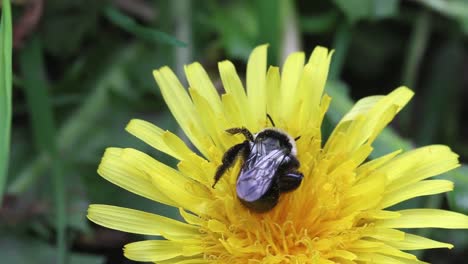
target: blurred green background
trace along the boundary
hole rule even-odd
[[[145,145],[124,131],[125,124],[132,118],[141,118],[155,123],[162,128],[181,133],[165,104],[151,74],[153,69],[169,64],[183,80],[183,65],[195,61],[202,62],[218,87],[217,62],[226,58],[234,61],[240,74],[244,76],[246,58],[257,44],[269,43],[269,64],[281,65],[287,53],[302,49],[309,54],[317,44],[335,49],[326,91],[334,98],[323,129],[326,135],[356,99],[369,95],[385,94],[403,83],[413,89],[417,95],[376,142],[373,158],[401,147],[407,149],[434,143],[447,144],[460,154],[462,162],[468,162],[467,121],[468,101],[468,0],[346,0],[312,1],[261,0],[249,1],[161,1],[127,0],[102,1],[52,0],[14,0],[10,9],[3,0],[0,48],[0,153],[0,187],[5,181],[2,206],[0,210],[0,254],[2,263],[129,263],[122,255],[122,245],[143,237],[110,230],[91,224],[85,217],[88,203],[103,203],[129,207],[178,217],[174,210],[136,196],[111,184],[97,175],[96,170],[104,149],[109,146],[136,147],[173,166],[175,161]],[[455,180],[456,190],[447,194],[412,200],[398,207],[439,207],[468,214],[468,167],[463,165],[459,170],[438,177]],[[456,248],[415,252],[424,260],[435,263],[464,263],[468,256],[468,231],[416,230],[419,234],[455,244]],[[11,52],[10,41],[14,47],[12,63],[13,75],[8,73]],[[10,113],[12,118],[9,151],[8,138]],[[13,36],[8,24],[11,15],[13,23]]]

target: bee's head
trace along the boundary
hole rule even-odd
[[[295,156],[297,153],[296,144],[294,138],[287,133],[283,130],[276,128],[265,128],[254,135],[254,142],[264,142],[274,147],[279,148],[277,147],[285,148],[289,150],[291,154]]]

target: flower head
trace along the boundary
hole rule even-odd
[[[318,46],[306,63],[304,53],[293,53],[287,59],[281,72],[279,68],[266,66],[267,49],[266,45],[257,47],[252,53],[247,64],[246,90],[231,61],[219,62],[219,70],[225,92],[220,96],[203,68],[197,62],[185,67],[189,87],[188,93],[168,66],[154,71],[154,75],[169,108],[182,129],[201,155],[193,151],[176,135],[142,120],[132,120],[127,127],[127,131],[157,149],[179,160],[176,170],[135,149],[108,148],[97,171],[101,176],[119,186],[144,197],[179,208],[184,222],[149,213],[107,205],[90,205],[88,215],[89,220],[107,227],[137,234],[163,236],[164,240],[149,240],[127,244],[124,249],[124,255],[133,260],[169,263],[422,263],[413,255],[404,251],[431,248],[452,248],[452,245],[436,241],[399,230],[403,228],[468,228],[468,217],[458,213],[436,209],[415,209],[392,211],[389,207],[415,197],[446,192],[453,189],[452,182],[445,180],[430,180],[429,178],[458,167],[458,156],[445,146],[433,145],[402,153],[398,150],[376,159],[368,161],[374,139],[411,98],[413,93],[403,86],[384,96],[373,96],[362,99],[344,116],[326,142],[322,141],[321,124],[330,102],[331,98],[323,93],[331,57],[327,49]],[[244,140],[243,136],[226,133],[226,129],[243,126],[254,133],[271,126],[266,114],[271,116],[277,127],[285,131],[293,138],[300,137],[296,142],[300,171],[304,176],[302,183],[296,190],[282,194],[277,205],[267,213],[257,213],[243,206],[236,196],[236,180],[243,161],[238,161],[212,189],[216,168],[221,164],[223,155],[228,149]]]

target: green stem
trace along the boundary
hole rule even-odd
[[[332,80],[338,79],[342,71],[347,53],[349,48],[350,43],[352,34],[352,25],[347,21],[343,21],[338,27],[337,31],[334,38],[333,45],[334,53],[332,62],[330,66],[329,79]]]
[[[172,15],[176,25],[174,34],[177,39],[184,41],[187,45],[183,47],[174,46],[175,68],[177,76],[183,76],[185,72],[184,71],[184,65],[189,63],[192,59],[192,51],[193,47],[192,42],[192,25],[191,21],[192,17],[192,0],[183,0],[181,1],[175,1],[171,2]]]
[[[402,73],[402,83],[412,89],[416,89],[417,84],[416,83],[419,70],[423,54],[425,52],[430,34],[430,12],[426,9],[422,9],[418,15],[414,23],[413,28],[407,50],[408,51]],[[400,125],[404,128],[408,129],[411,122],[412,104],[410,104],[405,107],[405,111],[400,112]]]
[[[57,254],[57,263],[62,264],[67,263],[67,238],[66,229],[67,223],[66,210],[67,212],[66,203],[66,194],[65,185],[62,162],[58,159],[54,159],[54,164],[52,168],[52,176],[54,192],[54,200],[56,215],[56,228]]]

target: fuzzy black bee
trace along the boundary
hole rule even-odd
[[[237,179],[236,189],[239,200],[247,207],[258,212],[264,212],[270,210],[277,204],[280,193],[292,191],[298,188],[303,178],[303,174],[297,170],[300,164],[296,156],[296,147],[295,140],[300,138],[294,139],[285,132],[275,128],[267,128],[253,135],[250,131],[245,128],[232,128],[225,131],[231,134],[241,134],[245,136],[245,141],[230,148],[224,155],[222,159],[222,163],[218,168],[214,177],[214,181],[213,188],[226,171],[233,165],[237,157],[241,156],[243,159],[243,164],[239,175]]]

